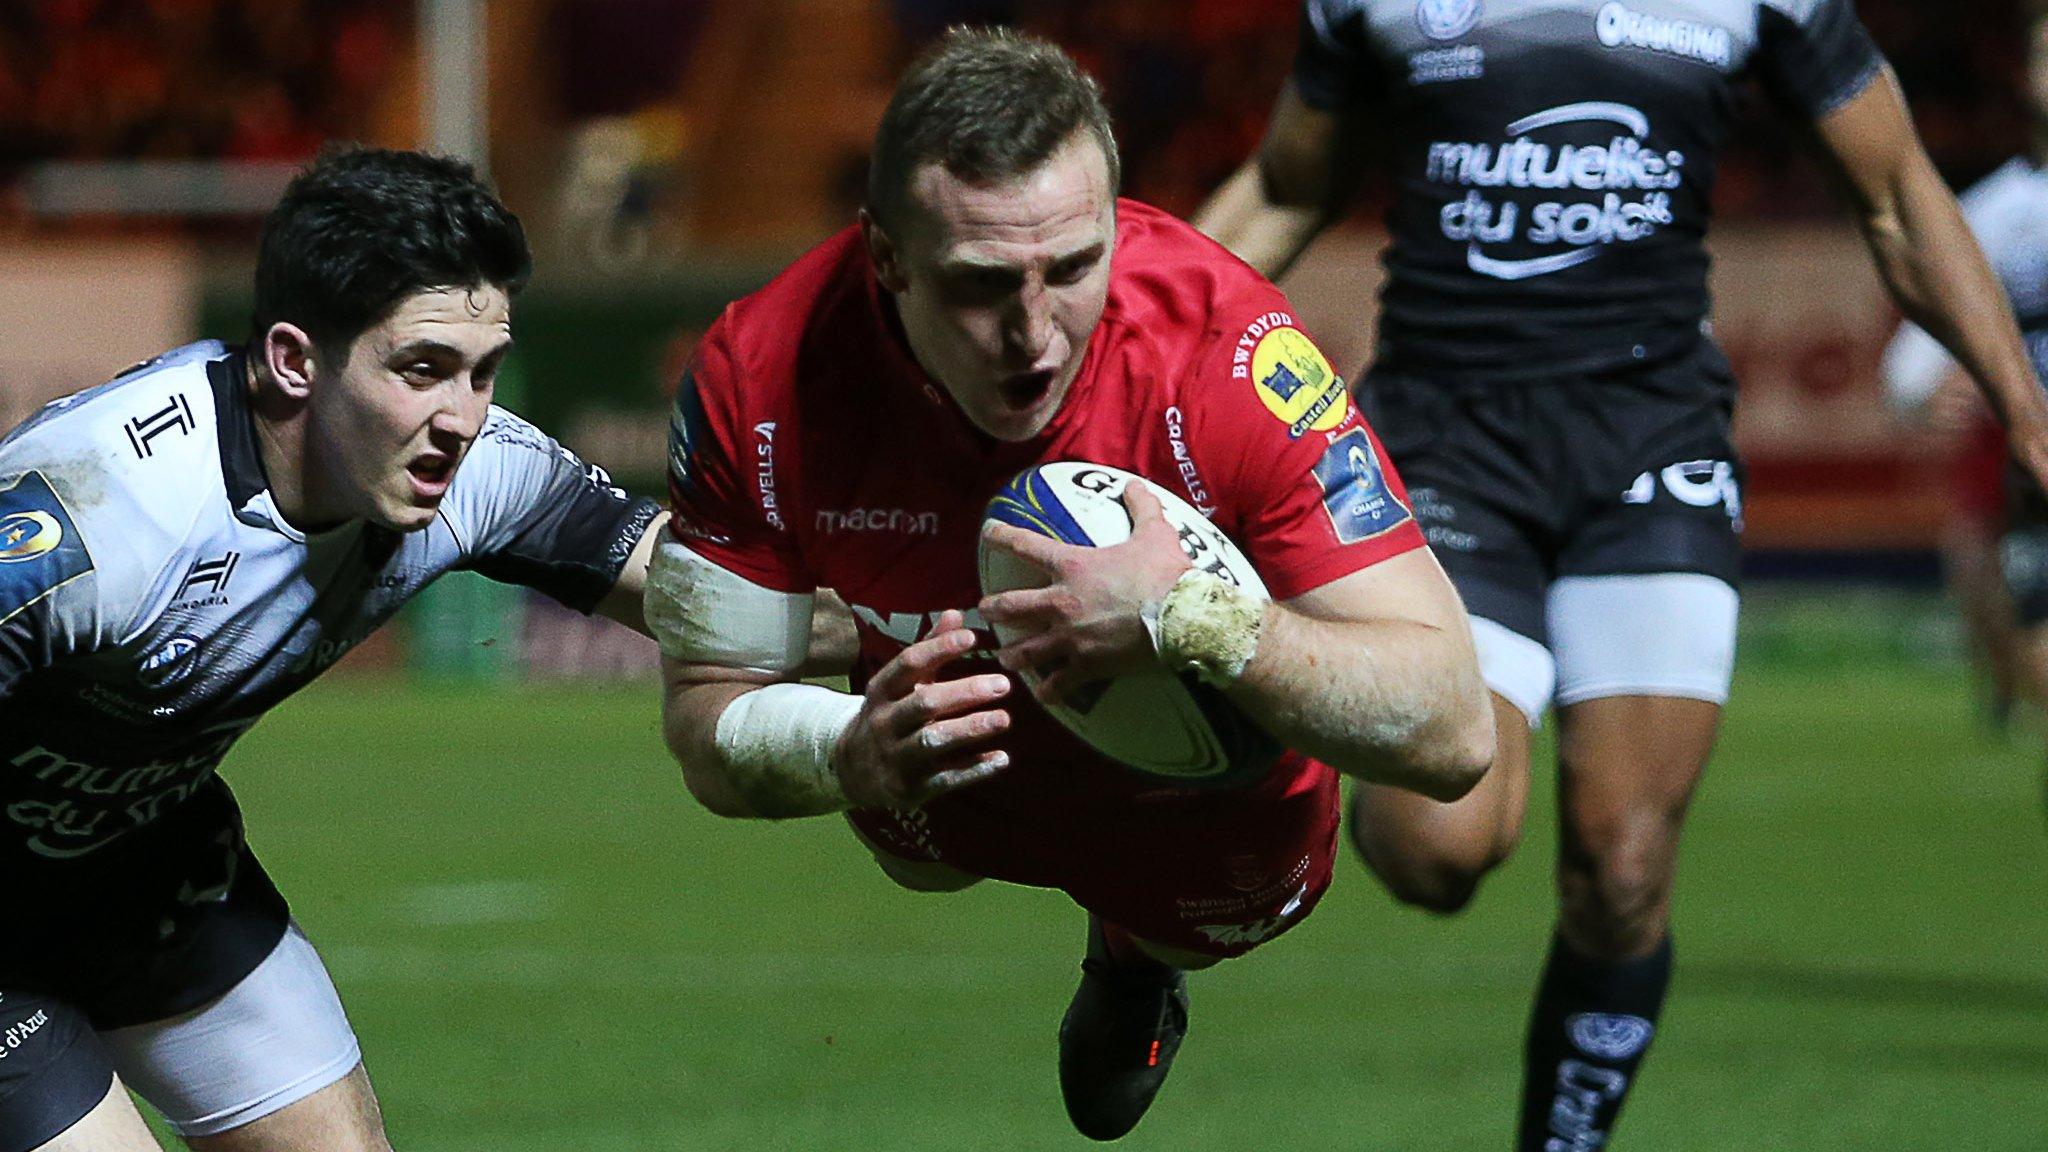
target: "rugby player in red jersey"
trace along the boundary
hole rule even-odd
[[[723,816],[777,818],[844,812],[889,876],[909,888],[951,891],[986,877],[1067,891],[1091,916],[1083,979],[1061,1027],[1061,1084],[1070,1117],[1085,1135],[1112,1140],[1133,1128],[1163,1081],[1187,1025],[1183,971],[1241,954],[1300,922],[1328,885],[1338,814],[1336,771],[1450,800],[1470,790],[1492,754],[1490,720],[1462,606],[1418,534],[1401,485],[1336,377],[1271,284],[1190,228],[1147,206],[1117,199],[1116,148],[1096,88],[1057,47],[1008,32],[955,30],[909,69],[878,130],[864,216],[715,322],[680,388],[671,426],[674,533],[658,548],[647,605],[665,656],[665,733],[695,797]],[[1206,789],[1170,785],[1108,761],[1065,732],[1011,677],[1027,666],[1047,675],[1041,694],[1160,664],[1197,670],[1293,752]],[[981,598],[974,560],[986,502],[1021,468],[1056,460],[1086,460],[1138,471],[1183,496],[1239,542],[1276,599],[1263,607],[1190,567],[1155,500],[1133,486],[1131,541],[1088,550],[997,527],[988,539],[1047,570],[1048,587]],[[818,588],[833,588],[853,609],[861,639],[851,695],[795,682]],[[1016,625],[1025,638],[999,650],[986,622]]]

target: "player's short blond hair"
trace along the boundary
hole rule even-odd
[[[953,27],[911,64],[895,91],[876,133],[868,174],[867,209],[886,231],[900,223],[911,175],[924,164],[937,162],[958,179],[979,183],[998,182],[1030,171],[1045,161],[1078,131],[1088,131],[1100,146],[1107,162],[1112,193],[1120,186],[1121,166],[1109,116],[1097,85],[1057,44],[1006,28]]]

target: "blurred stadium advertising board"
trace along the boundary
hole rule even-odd
[[[0,426],[10,429],[47,401],[106,380],[131,365],[194,337],[201,297],[202,275],[198,249],[185,242],[134,240],[117,244],[12,241],[0,245]]]
[[[136,218],[261,217],[273,206],[301,165],[290,161],[151,160],[147,161],[50,161],[29,166],[22,185],[27,209],[39,217],[54,219],[77,217]]]

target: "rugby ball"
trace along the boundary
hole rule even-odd
[[[1090,687],[1081,699],[1044,705],[1065,728],[1101,753],[1141,773],[1182,784],[1225,785],[1261,777],[1284,749],[1215,689],[1190,674],[1161,671],[1130,674]],[[985,517],[1069,544],[1086,547],[1112,546],[1128,539],[1132,525],[1120,499],[1127,483],[1144,483],[1162,505],[1191,563],[1266,599],[1266,587],[1237,546],[1194,507],[1159,485],[1122,469],[1085,462],[1058,462],[1027,469],[1011,480],[989,504]],[[989,547],[984,540],[979,551],[979,577],[984,594],[1043,586],[1048,577],[1036,566]],[[996,625],[997,638],[1006,644],[1016,638],[1012,630]],[[1027,670],[1020,676],[1035,688],[1037,677]]]

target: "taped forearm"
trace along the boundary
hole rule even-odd
[[[846,810],[850,806],[832,763],[839,740],[863,706],[861,698],[808,684],[774,684],[748,691],[729,702],[717,718],[712,743],[721,784],[743,803],[749,815],[772,819],[816,815]]]
[[[759,585],[700,556],[681,542],[666,537],[659,542],[649,563],[643,605],[646,622],[666,658],[686,664],[705,664],[779,676],[804,666],[811,639],[813,595],[782,592]]]

